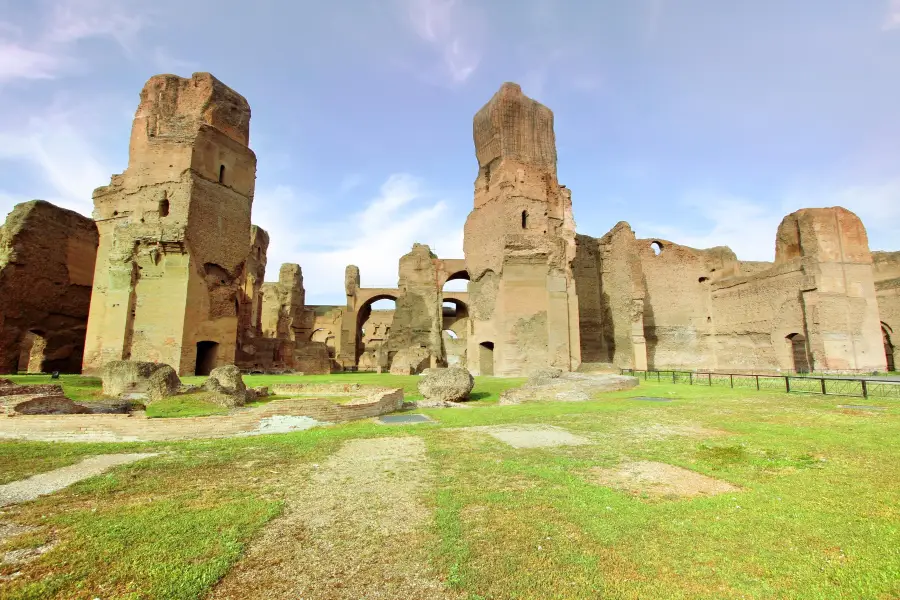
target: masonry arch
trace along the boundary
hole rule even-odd
[[[396,308],[397,294],[391,293],[382,293],[371,296],[363,302],[357,312],[355,335],[356,359],[357,365],[361,355],[367,351],[373,351],[381,347],[387,339],[393,319],[393,312]]]
[[[806,337],[800,333],[791,333],[785,338],[791,345],[791,352],[793,363],[793,369],[795,373],[808,373],[812,370],[811,365]]]
[[[892,372],[896,371],[896,367],[895,354],[896,350],[892,340],[892,336],[893,332],[891,327],[883,321],[881,324],[883,337],[884,347],[886,357],[887,371]]]

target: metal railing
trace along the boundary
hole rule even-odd
[[[622,375],[632,375],[645,380],[717,387],[781,391],[788,393],[800,393],[869,398],[900,399],[900,381],[894,381],[869,378],[846,378],[831,376],[816,376],[722,373],[664,370],[647,370],[621,369]]]

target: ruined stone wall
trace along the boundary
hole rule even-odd
[[[712,321],[709,328],[710,348],[713,355],[712,362],[695,364],[724,371],[794,370],[791,340],[787,337],[796,333],[807,336],[801,295],[806,279],[798,263],[743,277],[739,276],[705,284],[710,294],[712,306]]]
[[[245,99],[207,73],[198,73],[187,79],[171,75],[154,76],[144,87],[132,129],[128,167],[123,174],[113,176],[110,185],[94,190],[94,217],[100,233],[84,363],[85,372],[96,372],[108,361],[126,359],[169,363],[182,375],[234,362],[237,348],[240,308],[250,241],[250,214],[255,182],[256,157],[248,147],[250,108]]]
[[[646,292],[643,314],[644,332],[646,340],[648,364],[655,368],[680,368],[698,364],[711,366],[715,361],[709,342],[713,321],[709,284],[725,273],[735,273],[737,258],[728,248],[721,247],[704,250],[694,249],[665,240],[637,239],[632,250],[640,259],[644,288]]]
[[[0,373],[16,373],[21,355],[25,354],[24,366],[30,371],[78,373],[81,367],[98,240],[97,229],[91,219],[44,201],[37,200],[16,205],[0,229]]]
[[[475,183],[474,208],[466,221],[464,243],[466,268],[470,277],[470,332],[467,355],[468,366],[475,374],[490,371],[499,375],[519,375],[550,366],[571,370],[580,363],[580,350],[577,295],[570,265],[575,256],[575,235],[570,192],[557,182],[553,113],[548,108],[523,95],[520,86],[507,82],[474,117],[473,134],[479,170]]]
[[[900,252],[873,252],[874,270],[877,303],[882,326],[886,358],[892,357],[894,370],[900,365]]]
[[[441,292],[437,285],[438,277],[435,262],[436,257],[427,245],[415,244],[410,252],[399,259],[398,285],[400,294],[397,299],[390,330],[387,335],[386,344],[389,354],[408,348],[425,348],[438,365],[444,361],[443,346],[441,340],[442,322],[443,324]]]
[[[389,336],[394,318],[395,310],[380,310],[376,309],[371,311],[368,317],[362,326],[363,336],[361,341],[362,347],[362,351],[372,350],[380,346],[385,343]]]
[[[254,337],[259,335],[262,330],[262,286],[264,282],[267,262],[267,251],[269,243],[269,237],[266,231],[255,225],[251,225],[250,252],[245,261],[243,293],[240,301],[239,328],[243,335]]]

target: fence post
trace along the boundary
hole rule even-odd
[[[693,373],[691,372],[689,372],[689,382],[691,386],[693,383]]]
[[[758,391],[760,390],[759,375],[757,375],[755,376],[756,380],[756,386]]]
[[[866,398],[868,397],[867,382],[864,378],[862,381],[861,379],[862,384],[862,387],[863,397]]]
[[[709,385],[711,388],[712,383],[711,382],[711,373],[708,373],[708,379]]]
[[[827,395],[826,383],[824,377],[822,377],[821,380],[821,391],[823,395]]]
[[[733,388],[734,388],[733,374],[729,374],[730,380],[730,387]]]
[[[790,393],[790,385],[789,376],[785,376],[785,380],[786,388],[787,393]]]
[[[659,383],[661,380],[661,376],[660,371],[657,371],[657,379]]]
[[[673,384],[677,383],[676,382],[676,372],[674,371],[672,372]]]

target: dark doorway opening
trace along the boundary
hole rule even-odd
[[[220,165],[218,180],[219,183],[224,183],[225,171],[225,167],[224,165]]]
[[[895,357],[894,355],[895,349],[890,336],[891,330],[886,324],[882,324],[883,340],[887,366],[887,371],[892,372],[896,371]]]
[[[479,346],[479,366],[481,375],[494,375],[494,360],[493,356],[494,346],[493,342],[482,342]]]
[[[792,353],[794,369],[795,373],[810,373],[811,367],[805,336],[799,333],[795,333],[787,336],[792,346]]]
[[[208,376],[216,365],[218,348],[219,343],[210,341],[201,341],[197,343],[197,349],[195,373],[197,375]]]

